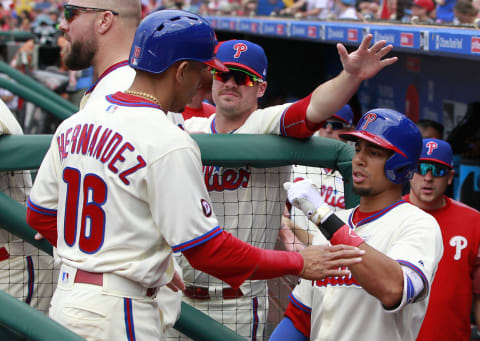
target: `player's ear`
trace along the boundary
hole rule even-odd
[[[105,34],[111,27],[113,23],[114,18],[114,14],[113,13],[109,11],[104,11],[106,12],[100,12],[97,21],[98,19],[98,32],[101,34]]]
[[[180,82],[184,80],[185,74],[188,70],[190,66],[190,62],[188,61],[179,61],[181,62],[177,62],[177,66],[176,77],[177,81]]]
[[[257,98],[259,98],[263,97],[264,94],[266,90],[267,84],[267,82],[266,81],[259,83],[259,84],[257,92]]]

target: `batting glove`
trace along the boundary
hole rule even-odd
[[[319,192],[309,179],[295,182],[296,183],[288,182],[284,183],[284,187],[287,192],[289,202],[296,207],[303,211],[306,216],[310,219],[314,216],[315,212],[320,208],[329,207],[324,201]]]

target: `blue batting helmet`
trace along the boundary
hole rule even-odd
[[[404,115],[396,111],[389,109],[374,109],[367,112],[360,120],[357,125],[356,130],[339,135],[344,139],[353,140],[360,138],[386,149],[393,150],[393,155],[385,162],[385,174],[388,179],[396,184],[401,184],[406,182],[411,179],[415,171],[422,148],[422,137],[420,131],[413,122]]]
[[[214,31],[210,24],[203,18],[196,14],[180,10],[161,10],[150,14],[143,19],[136,31],[129,58],[129,65],[136,69],[152,73],[159,73],[163,72],[176,62],[184,60],[192,60],[204,63],[216,69],[227,72],[229,70],[215,58],[214,52],[217,41]]]

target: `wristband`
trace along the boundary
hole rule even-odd
[[[329,241],[333,245],[342,244],[346,245],[357,246],[363,243],[364,241],[361,237],[356,234],[356,232],[343,222],[343,221],[330,211],[331,213],[325,217],[325,219],[319,224],[317,224],[320,230]]]

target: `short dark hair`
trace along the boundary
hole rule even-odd
[[[443,136],[444,131],[444,127],[441,123],[428,119],[422,119],[417,122],[417,127],[425,129],[426,128],[431,127],[439,131],[442,136]]]

